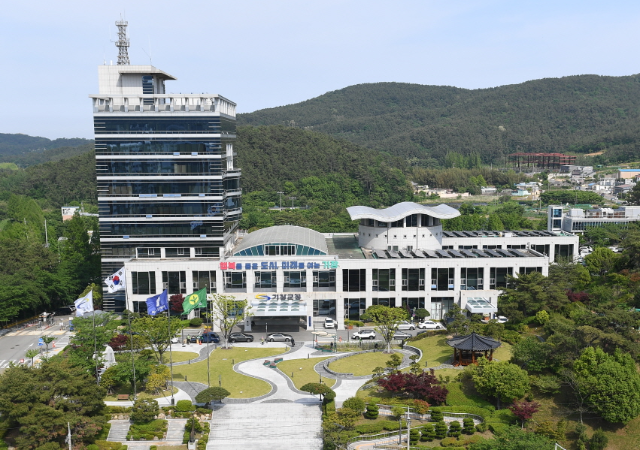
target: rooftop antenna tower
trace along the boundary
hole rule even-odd
[[[115,22],[115,23],[118,28],[118,39],[115,44],[119,51],[117,65],[129,65],[130,63],[128,52],[128,48],[130,45],[129,39],[127,37],[127,30],[128,22],[124,20],[120,20]]]

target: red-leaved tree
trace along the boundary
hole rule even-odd
[[[129,337],[123,334],[118,334],[112,338],[108,344],[110,346],[111,346],[114,351],[121,351],[127,348],[127,345],[129,341]]]
[[[419,374],[407,373],[393,373],[381,378],[377,380],[378,385],[391,392],[395,392],[403,394],[413,398],[424,399],[433,404],[442,404],[446,399],[449,390],[439,382],[434,373],[433,369],[429,372],[424,372]]]
[[[523,429],[525,421],[531,419],[534,414],[539,411],[540,404],[536,402],[521,401],[515,402],[507,409],[511,410],[516,417],[521,420],[522,427]]]
[[[588,304],[590,301],[590,295],[586,292],[574,292],[570,290],[566,294],[567,296],[571,302],[580,302],[584,304]]]
[[[183,308],[184,296],[181,294],[175,294],[170,296],[169,301],[170,308],[172,312],[179,313],[183,313]]]

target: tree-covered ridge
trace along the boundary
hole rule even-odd
[[[62,138],[51,140],[47,138],[27,135],[23,134],[10,134],[0,133],[0,157],[4,157],[7,155],[23,155],[32,152],[40,152],[44,150],[56,149],[63,147],[75,147],[91,143],[91,140],[80,138]]]
[[[609,77],[592,75],[581,75],[561,78],[552,78],[493,88],[472,90],[451,87],[396,83],[362,84],[331,92],[301,103],[238,115],[239,124],[258,125],[280,124],[316,130],[407,159],[417,158],[417,163],[424,166],[444,164],[447,153],[456,152],[467,155],[480,153],[484,162],[500,161],[506,155],[515,152],[564,152],[589,153],[607,149],[606,158],[611,161],[625,160],[637,155],[640,133],[640,76]]]
[[[411,190],[402,171],[406,167],[401,160],[377,153],[345,141],[321,133],[283,126],[263,127],[238,127],[236,146],[238,154],[238,165],[242,170],[242,184],[245,192],[264,191],[272,192],[281,191],[288,195],[298,196],[300,201],[313,201],[317,203],[353,205],[359,203],[375,206],[388,206],[411,197]]]
[[[93,151],[94,147],[94,143],[88,143],[77,146],[66,146],[53,149],[45,149],[26,153],[18,155],[0,155],[0,161],[6,161],[15,164],[20,167],[27,167],[48,162],[61,161],[59,160],[67,159]]]

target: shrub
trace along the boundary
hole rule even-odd
[[[502,340],[512,345],[514,345],[518,343],[521,339],[521,334],[516,331],[512,330],[505,330],[503,334],[502,335]]]
[[[430,406],[428,402],[422,400],[416,399],[418,400],[414,400],[414,408],[416,413],[420,414],[424,414],[428,413]]]
[[[199,327],[202,325],[202,319],[197,317],[193,317],[195,318],[190,319],[189,324],[190,327],[198,328]]]
[[[94,444],[89,444],[91,445],[88,445],[86,449],[89,450],[100,450],[98,445]]]
[[[434,422],[439,422],[443,420],[443,414],[441,410],[437,409],[432,409],[431,412],[431,421]]]
[[[456,420],[455,420],[451,422],[450,421],[449,430],[449,436],[454,437],[456,438],[460,436],[461,432],[461,427],[460,423]]]
[[[367,419],[375,419],[378,417],[379,413],[379,407],[374,403],[369,403],[368,405],[367,403],[366,411],[364,415]]]
[[[509,425],[508,424],[500,423],[490,423],[492,424],[488,424],[488,428],[491,432],[495,434],[499,434],[504,432],[508,429]]]
[[[426,442],[432,442],[435,437],[435,431],[433,425],[434,424],[428,423],[422,427],[422,432],[421,441]]]
[[[397,419],[401,418],[405,411],[403,407],[398,405],[399,406],[396,406],[392,407],[391,411],[392,415],[396,417]]]
[[[363,327],[365,326],[364,322],[356,320],[348,320],[348,319],[344,321],[345,326],[350,326],[348,325],[359,327]]]
[[[384,428],[384,424],[381,422],[375,422],[377,423],[372,423],[359,425],[355,427],[355,429],[358,433],[363,434],[373,434],[380,433]]]
[[[448,429],[444,421],[440,421],[435,424],[435,437],[439,439],[443,439],[446,437]]]
[[[176,411],[181,412],[186,412],[193,411],[196,409],[195,407],[190,400],[179,400],[176,405]]]
[[[608,438],[601,429],[597,429],[591,437],[589,449],[594,450],[602,450],[606,449],[608,442]]]
[[[460,444],[459,440],[455,437],[446,437],[441,441],[440,445],[443,447],[458,447]],[[451,423],[455,423],[457,422],[453,422]]]
[[[475,426],[476,430],[481,433],[485,432],[487,429],[487,424],[483,422]]]
[[[475,430],[474,423],[473,419],[469,418],[464,418],[463,421],[463,433],[469,435],[470,435],[474,434]]]
[[[359,415],[363,413],[365,409],[365,401],[360,398],[356,397],[352,397],[350,398],[349,398],[343,402],[343,407],[351,409]]]
[[[420,432],[418,429],[412,428],[410,431],[410,435],[409,437],[411,446],[412,445],[416,445],[420,439],[421,435],[420,436]]]
[[[384,421],[380,421],[380,423],[383,423],[383,427],[385,431],[397,431],[399,427],[398,421],[395,421],[388,420]],[[406,428],[406,421],[403,420],[400,425],[400,427],[405,428]]]
[[[151,421],[158,415],[159,411],[159,407],[157,401],[153,399],[140,399],[135,401],[133,407],[132,411],[130,415],[131,419],[135,423],[146,423]]]

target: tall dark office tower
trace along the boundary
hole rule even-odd
[[[134,258],[160,259],[181,258],[216,258],[233,244],[233,236],[241,216],[240,170],[234,165],[235,117],[235,104],[222,96],[209,94],[168,94],[165,88],[165,82],[176,78],[150,65],[142,66],[120,64],[99,66],[99,94],[90,96],[93,104],[101,249],[103,279],[123,267],[125,261]],[[121,291],[110,294],[104,289],[103,309],[111,311],[122,311],[125,307],[125,293]],[[189,290],[184,272],[169,272],[174,279],[153,280],[159,286],[177,285],[180,292]]]

